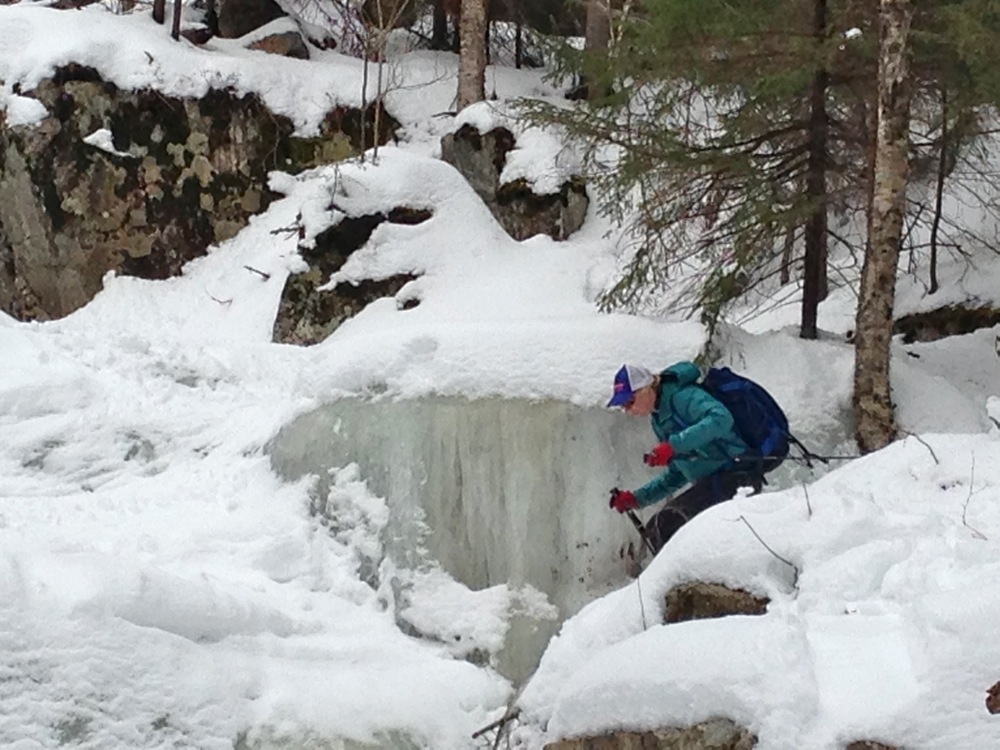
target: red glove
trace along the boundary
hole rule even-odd
[[[675,451],[671,444],[667,442],[663,442],[654,447],[649,453],[645,454],[643,459],[646,465],[653,467],[660,467],[667,466],[675,455]]]
[[[621,513],[638,508],[639,506],[634,494],[630,491],[622,491],[616,488],[611,490],[611,496],[609,506]]]

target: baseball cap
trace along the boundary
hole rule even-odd
[[[609,407],[617,407],[626,405],[632,398],[635,392],[652,384],[655,377],[650,371],[640,366],[626,364],[615,374],[613,389],[613,395],[607,405]]]

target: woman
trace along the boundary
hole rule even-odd
[[[621,513],[651,505],[667,497],[670,501],[646,524],[646,535],[655,551],[659,550],[683,524],[708,507],[732,498],[740,487],[754,485],[753,474],[736,469],[735,459],[748,451],[748,447],[736,433],[731,413],[724,405],[697,384],[702,372],[693,362],[678,362],[656,375],[641,366],[624,365],[615,376],[613,395],[607,406],[619,407],[632,416],[650,417],[651,426],[658,443],[643,459],[648,466],[665,468],[662,473],[635,491],[611,490],[611,507]]]

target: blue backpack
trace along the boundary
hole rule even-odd
[[[789,434],[787,418],[773,397],[761,385],[724,367],[709,369],[700,385],[711,395],[724,404],[733,416],[735,431],[750,448],[750,452],[737,460],[737,464],[760,477],[778,467],[788,455],[791,442],[799,442]]]

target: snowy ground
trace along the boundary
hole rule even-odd
[[[270,747],[298,741],[314,747],[471,748],[473,732],[501,715],[516,688],[492,670],[455,657],[463,651],[406,636],[395,623],[393,580],[409,579],[417,594],[410,618],[426,633],[459,634],[488,653],[503,640],[511,609],[544,606],[503,585],[473,593],[437,570],[397,571],[380,561],[387,506],[349,465],[332,477],[332,525],[310,514],[310,481],[281,482],[264,449],[281,426],[318,405],[343,396],[550,398],[599,409],[615,369],[626,359],[657,367],[699,351],[705,332],[695,324],[597,313],[594,303],[620,259],[597,216],[569,242],[510,241],[455,173],[433,160],[435,138],[456,122],[428,116],[449,109],[455,58],[417,54],[398,68],[430,88],[399,88],[395,105],[410,135],[399,149],[384,149],[379,166],[330,168],[272,182],[286,196],[235,238],[165,283],[111,277],[95,302],[62,321],[42,325],[0,321],[0,745],[23,750],[64,745],[89,748]],[[726,504],[695,520],[643,574],[569,619],[518,700],[525,717],[513,736],[526,749],[563,735],[654,727],[727,715],[756,731],[762,750],[835,748],[852,739],[877,739],[908,748],[972,750],[1000,746],[1000,722],[984,709],[985,690],[1000,678],[1000,647],[993,627],[1000,613],[1000,365],[996,328],[929,344],[897,345],[893,379],[901,421],[914,435],[876,455],[846,464],[813,483]],[[322,90],[350,105],[357,94],[358,63],[328,52],[314,62],[286,61],[224,45],[202,51],[174,44],[142,13],[118,18],[96,8],[63,14],[24,4],[0,7],[0,103],[14,122],[31,122],[42,113],[14,88],[71,59],[95,65],[121,86],[155,85],[193,95],[215,80],[254,89],[308,132],[325,105],[300,92]],[[422,269],[424,275],[401,293],[423,301],[404,313],[389,299],[372,305],[321,345],[305,350],[268,343],[284,277],[299,264],[293,241],[270,233],[302,214],[312,235],[337,218],[326,211],[333,189],[347,190],[338,202],[358,210],[426,204],[435,218],[416,227],[383,226],[341,272],[342,279]],[[727,356],[780,397],[800,434],[835,434],[847,449],[852,351],[842,338],[854,311],[850,295],[835,295],[821,310],[822,341],[794,339],[795,307],[784,307],[729,337]],[[674,582],[708,578],[769,595],[767,616],[667,626],[656,624],[662,595]],[[536,132],[510,162],[544,182],[564,166]],[[547,91],[536,74],[496,71],[501,96]],[[981,299],[1000,289],[997,262],[987,260],[968,281]],[[927,305],[917,284],[903,283],[899,299],[911,310]],[[464,116],[475,123],[497,116],[482,107]],[[795,569],[767,552],[747,524]]]

